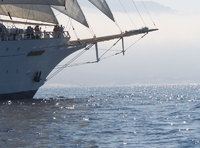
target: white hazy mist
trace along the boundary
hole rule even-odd
[[[69,68],[65,69],[59,74],[47,83],[46,86],[50,85],[53,86],[57,85],[64,86],[85,86],[114,85],[146,84],[175,83],[200,83],[200,28],[199,30],[200,23],[199,19],[200,15],[195,9],[193,13],[191,10],[183,9],[187,6],[180,7],[177,3],[181,2],[178,0],[174,0],[175,5],[170,5],[172,1],[158,0],[154,0],[154,2],[149,2],[145,4],[151,12],[151,16],[160,30],[156,32],[150,33],[127,51],[126,56],[119,55],[96,64]],[[87,7],[84,6],[83,11],[84,11],[88,21],[97,36],[107,35],[120,32],[116,25],[97,10],[91,6]],[[123,10],[117,11],[119,9],[116,5],[110,9],[114,10],[114,15],[117,22],[123,31],[143,27],[144,25],[139,16],[135,11],[129,11],[127,15]],[[73,21],[73,23],[79,38],[85,38],[94,36],[90,32],[90,30],[85,28],[81,25]],[[86,62],[95,60],[95,49],[93,48],[76,62]],[[145,11],[144,7],[138,5],[138,10],[139,8],[145,21],[146,26],[153,28],[154,26],[150,18],[149,14]],[[112,41],[99,44],[100,53],[104,53],[102,49],[108,49],[116,41]],[[137,40],[140,36],[125,39],[126,47],[127,47]],[[60,14],[61,22],[68,21],[68,18]],[[77,39],[76,38],[71,28],[67,27],[65,28],[69,29],[73,39]],[[121,42],[119,42],[117,46],[112,49],[121,50]],[[74,56],[70,56],[64,60],[61,64],[62,65]],[[110,6],[112,1],[108,0]],[[166,8],[164,12],[162,8]],[[124,8],[126,5],[124,2]]]

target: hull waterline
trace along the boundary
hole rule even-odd
[[[31,91],[18,92],[14,93],[4,94],[0,94],[0,98],[3,99],[32,99],[33,98],[37,91],[38,90],[33,90]]]

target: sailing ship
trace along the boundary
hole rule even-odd
[[[123,45],[123,39],[126,37],[142,34],[147,34],[158,29],[150,29],[146,27],[141,29],[133,30],[107,36],[95,37],[84,39],[71,40],[70,35],[67,31],[64,31],[62,26],[57,25],[58,21],[53,10],[59,11],[80,23],[86,27],[89,27],[85,16],[77,0],[0,0],[0,15],[2,16],[6,16],[11,19],[5,19],[1,17],[0,30],[0,99],[14,99],[33,98],[35,94],[41,86],[45,84],[48,76],[57,65],[64,59],[73,53],[82,49],[89,50],[94,44],[96,48],[97,63],[99,61],[98,54],[98,42],[101,42],[116,39],[122,40]],[[115,22],[114,17],[106,1],[107,0],[87,0],[95,6],[110,19]],[[14,26],[9,28],[5,25],[6,23],[17,24],[24,24],[28,27],[23,30]],[[54,30],[51,32],[40,30],[39,25],[48,26],[53,26]],[[124,47],[121,53],[125,52]],[[12,18],[21,18],[17,20]],[[32,21],[26,21],[28,20],[34,20]],[[34,29],[33,26],[37,26]]]

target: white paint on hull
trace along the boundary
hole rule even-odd
[[[74,46],[69,46],[68,42],[68,38],[57,38],[53,39],[46,39],[32,40],[10,41],[1,41],[0,44],[0,94],[5,94],[37,90],[44,84],[46,78],[49,74],[55,67],[59,63],[66,57],[78,50],[84,48],[84,45]],[[41,81],[37,83],[33,80],[35,73],[41,71],[42,73],[41,77]],[[34,56],[26,56],[32,51],[40,51],[44,49],[44,53],[42,55]]]

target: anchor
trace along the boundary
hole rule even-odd
[[[40,72],[36,72],[35,76],[34,77],[33,81],[38,82],[36,83],[40,82],[41,78],[41,70]]]

